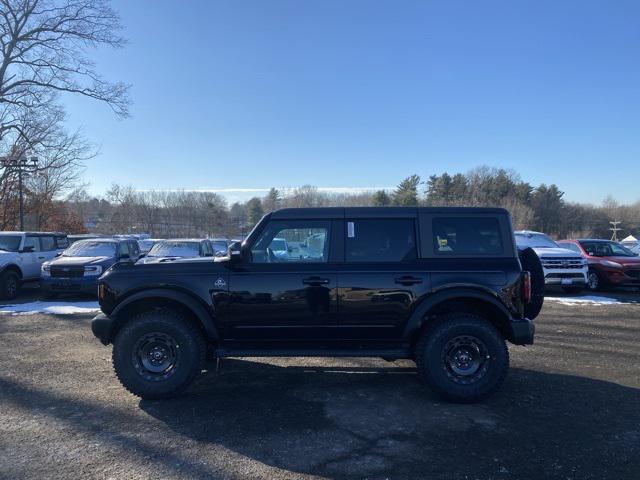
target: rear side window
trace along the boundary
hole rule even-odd
[[[436,255],[501,255],[504,251],[499,222],[496,218],[488,217],[441,217],[433,219],[433,248]]]
[[[346,244],[345,255],[346,262],[395,262],[410,261],[417,258],[414,219],[393,219],[361,219],[347,220]]]
[[[44,237],[40,237],[42,251],[51,251],[56,249],[56,247],[55,238],[51,236],[42,236]]]
[[[57,236],[56,239],[57,248],[60,249],[65,249],[69,246],[69,242],[67,237],[65,236]]]

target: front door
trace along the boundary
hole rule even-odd
[[[415,218],[350,218],[347,214],[345,237],[345,261],[338,276],[339,308],[340,313],[339,320],[342,339],[365,339],[396,340],[401,338],[404,328],[414,309],[417,301],[430,290],[430,278],[423,264],[417,260]]]
[[[322,220],[317,221],[297,220],[273,220],[268,223],[250,249],[250,256],[232,270],[229,276],[229,292],[227,301],[217,309],[224,325],[224,336],[228,339],[260,341],[264,340],[321,339],[333,336],[337,320],[337,275],[335,265],[330,260],[330,250],[331,222]]]

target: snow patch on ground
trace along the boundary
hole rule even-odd
[[[614,298],[595,296],[581,296],[579,297],[545,297],[545,301],[549,301],[558,303],[562,305],[608,305],[632,303],[634,302],[624,302]]]
[[[52,314],[61,315],[99,313],[99,307],[98,302],[94,301],[67,302],[61,301],[36,301],[27,303],[7,305],[0,305],[0,314],[28,315],[33,314]]]

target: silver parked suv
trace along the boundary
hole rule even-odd
[[[568,293],[578,293],[586,287],[588,275],[588,267],[587,260],[580,254],[559,245],[544,233],[523,230],[514,232],[516,241],[519,248],[531,247],[540,258],[545,278],[545,286],[558,286]]]
[[[41,266],[45,262],[52,259],[69,245],[66,234],[58,233],[32,232],[18,232],[9,231],[0,233],[0,299],[12,299],[17,296],[23,283],[31,281],[38,281],[40,277]]]

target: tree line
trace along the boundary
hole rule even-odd
[[[575,237],[610,238],[610,220],[621,220],[624,234],[640,234],[640,201],[630,205],[621,205],[609,197],[599,206],[564,201],[564,192],[556,184],[542,184],[535,186],[522,180],[515,171],[500,168],[480,167],[465,173],[433,175],[423,179],[418,175],[412,175],[400,181],[395,189],[352,194],[344,193],[330,193],[309,185],[287,190],[273,188],[263,197],[254,197],[244,202],[227,203],[224,197],[212,192],[172,191],[137,191],[131,186],[113,185],[103,198],[91,198],[83,191],[74,193],[66,199],[58,202],[58,211],[76,217],[75,224],[89,226],[82,229],[105,233],[147,233],[156,237],[197,236],[239,236],[245,234],[267,213],[280,208],[294,207],[369,206],[419,206],[442,207],[450,206],[501,207],[508,209],[512,215],[514,228],[541,231],[558,238]]]

